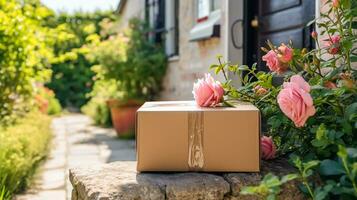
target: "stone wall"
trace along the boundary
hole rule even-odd
[[[277,175],[282,176],[294,172],[294,168],[287,164],[286,160],[281,159],[277,159],[271,162],[263,162],[261,173],[159,173],[137,173],[135,169],[137,163],[128,161],[114,162],[109,164],[70,169],[69,177],[73,187],[72,196],[72,200],[148,200],[224,200],[251,200],[260,199],[255,196],[240,194],[242,187],[250,185],[257,185],[266,173],[271,172]],[[298,181],[290,181],[282,186],[282,190],[277,199],[301,200],[306,198],[298,188]]]
[[[216,63],[216,55],[220,54],[226,57],[226,46],[224,41],[226,40],[226,1],[221,1],[221,23],[220,38],[213,38],[200,41],[189,42],[189,33],[196,23],[196,10],[197,8],[196,1],[180,1],[179,6],[179,55],[169,59],[168,70],[165,78],[163,84],[164,89],[161,96],[161,100],[186,100],[193,99],[192,92],[193,83],[197,78],[202,77],[204,73],[208,72],[208,69],[211,64]],[[222,79],[224,77],[218,77],[218,79]]]

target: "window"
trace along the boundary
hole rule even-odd
[[[145,1],[146,5],[146,14],[145,12],[146,19],[148,23],[153,30],[153,32],[149,35],[149,39],[155,42],[156,43],[163,43],[163,35],[165,31],[165,0],[147,0]]]
[[[165,47],[165,51],[168,57],[172,57],[173,56],[178,55],[179,49],[179,39],[178,24],[179,16],[178,18],[179,12],[179,0],[146,0],[146,18],[150,26],[154,29],[153,33],[148,37],[155,42],[161,44]]]
[[[166,54],[170,57],[177,55],[178,55],[179,51],[179,31],[178,27],[179,13],[179,0],[166,0],[166,32],[166,37],[165,46]]]
[[[220,5],[220,1],[218,0],[196,0],[197,14],[196,22],[195,26],[191,29],[189,37],[190,41],[195,41],[208,39],[214,37],[220,37],[220,26],[221,18]]]
[[[220,1],[218,0],[197,0],[197,22],[201,22],[206,20],[208,19],[210,14],[214,11],[219,9],[220,3]]]

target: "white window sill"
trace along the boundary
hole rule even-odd
[[[172,56],[168,57],[168,62],[175,62],[179,60],[179,56],[177,55]]]

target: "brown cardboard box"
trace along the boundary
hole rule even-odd
[[[146,102],[137,112],[136,136],[137,148],[137,171],[200,171],[233,172],[258,172],[260,169],[260,115],[259,111],[256,107],[249,103],[237,102],[235,107],[202,108],[197,106],[194,101],[164,101],[160,102]]]

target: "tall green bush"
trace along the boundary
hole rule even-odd
[[[9,200],[15,192],[23,191],[30,182],[32,176],[36,170],[40,162],[44,159],[47,154],[49,141],[51,137],[50,124],[50,117],[47,116],[38,112],[31,112],[23,118],[17,121],[16,125],[9,127],[0,127],[0,200],[4,199]]]
[[[84,56],[86,54],[79,49],[84,45],[91,43],[94,35],[100,38],[107,38],[107,34],[106,25],[114,21],[115,17],[112,12],[80,13],[79,12],[74,14],[69,14],[63,13],[46,21],[48,25],[55,27],[63,25],[67,26],[74,37],[70,40],[56,42],[54,50],[55,54],[58,58],[52,65],[52,70],[53,70],[51,82],[46,85],[53,90],[54,90],[62,105],[66,107],[73,107],[77,108],[86,103],[88,99],[86,95],[88,93],[92,90],[93,80],[94,73],[89,69],[94,63],[90,61]]]
[[[132,18],[129,23],[129,28],[125,31],[112,36],[107,40],[103,41],[91,48],[92,50],[87,56],[99,64],[92,69],[96,72],[96,78],[99,80],[110,80],[115,82],[118,91],[114,97],[122,101],[135,99],[136,100],[146,100],[153,99],[159,92],[161,88],[161,83],[166,71],[166,56],[161,46],[150,41],[147,36],[150,30],[145,23],[136,18]]]
[[[31,1],[31,3],[13,0],[0,0],[0,123],[4,123],[5,121],[9,121],[11,115],[20,109],[19,102],[26,102],[33,92],[33,83],[37,81],[43,81],[48,80],[51,72],[49,68],[50,61],[53,56],[51,46],[54,40],[53,35],[56,35],[57,29],[43,26],[42,21],[53,14],[50,10],[40,4],[39,1]]]

